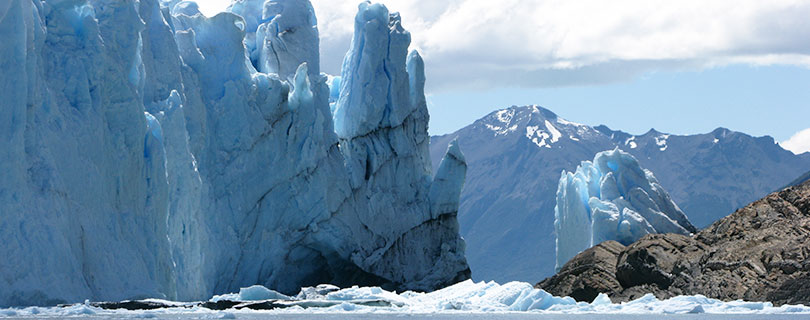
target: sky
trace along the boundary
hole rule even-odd
[[[720,126],[758,136],[771,135],[784,147],[796,153],[810,151],[810,18],[810,0],[679,0],[505,0],[493,1],[471,0],[379,0],[392,11],[401,12],[403,25],[412,35],[411,49],[418,50],[425,59],[431,135],[450,133],[495,110],[513,105],[540,104],[568,120],[591,125],[605,124],[614,129],[640,135],[650,129],[676,134],[706,133]],[[339,74],[341,62],[350,45],[358,0],[311,0],[316,12],[321,40],[321,70],[326,73]],[[199,0],[201,10],[209,16],[225,9],[230,0]]]

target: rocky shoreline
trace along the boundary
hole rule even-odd
[[[701,295],[722,300],[770,301],[777,305],[788,304],[810,304],[810,209],[810,181],[771,194],[760,200],[754,202],[693,235],[661,234],[648,235],[626,247],[614,241],[606,241],[580,253],[565,264],[557,274],[540,282],[535,286],[557,296],[570,296],[579,301],[592,301],[600,292],[608,294],[613,302],[628,301],[652,292],[659,300],[680,295]]]

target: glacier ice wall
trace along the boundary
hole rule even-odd
[[[355,33],[350,50],[343,62],[339,95],[333,116],[341,153],[345,159],[352,200],[367,207],[362,210],[350,210],[352,225],[364,227],[354,230],[354,239],[380,245],[342,248],[352,250],[352,263],[398,283],[408,283],[415,289],[426,290],[438,283],[444,285],[468,278],[470,273],[464,257],[464,244],[458,234],[456,215],[458,208],[458,194],[452,212],[432,212],[429,192],[432,182],[429,156],[428,115],[424,94],[424,63],[418,53],[407,51],[410,41],[410,34],[402,28],[398,12],[390,14],[383,4],[360,3],[355,22]],[[464,175],[455,175],[455,187],[460,190]],[[426,239],[439,245],[422,246]],[[466,166],[466,164],[447,164],[451,166]]]
[[[593,161],[583,161],[574,172],[562,172],[556,196],[555,217],[554,225],[556,236],[556,269],[558,270],[569,260],[582,251],[604,241],[613,240],[628,245],[648,233],[671,233],[688,234],[696,232],[695,228],[654,177],[653,173],[642,168],[633,156],[619,149],[610,151],[604,151],[596,154]]]
[[[193,2],[157,0],[9,0],[0,5],[0,84],[6,93],[0,104],[0,244],[0,306],[154,297],[184,300],[198,299],[256,284],[291,293],[303,286],[321,283],[379,285],[392,289],[427,290],[470,278],[456,216],[466,165],[458,147],[451,148],[434,179],[428,158],[427,111],[424,95],[424,62],[415,51],[408,54],[409,38],[398,17],[379,4],[360,3],[354,41],[345,61],[339,91],[330,93],[327,76],[319,72],[318,33],[312,4],[305,0],[239,0],[218,16],[204,17]],[[334,115],[330,107],[330,96],[337,106]]]

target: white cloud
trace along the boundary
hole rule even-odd
[[[798,132],[791,137],[787,140],[780,143],[782,147],[796,154],[800,154],[806,152],[810,152],[810,128],[803,130]]]
[[[423,1],[411,0],[380,0],[392,11],[401,11],[404,27],[412,32],[412,47],[420,50],[428,65],[428,85],[435,90],[456,86],[486,87],[499,85],[540,86],[554,86],[623,81],[650,71],[681,69],[696,70],[735,63],[760,65],[787,64],[810,67],[810,1],[802,0],[682,0],[678,1],[666,0],[501,0],[497,1],[461,0]],[[321,35],[322,68],[325,72],[338,73],[343,56],[349,46],[358,1],[334,0],[311,0],[318,16]],[[222,4],[227,0],[201,0],[204,9],[210,3]]]

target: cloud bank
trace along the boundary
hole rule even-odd
[[[810,152],[810,128],[797,132],[797,133],[787,140],[780,143],[782,147],[796,154],[800,154],[806,152]]]
[[[628,80],[648,72],[674,70],[695,70],[738,63],[761,65],[784,64],[810,67],[810,0],[738,0],[732,1],[672,0],[502,0],[496,1],[462,0],[424,1],[408,0],[379,0],[392,11],[400,11],[404,27],[412,32],[412,48],[420,50],[428,65],[428,89],[434,92],[457,87],[478,89],[499,86],[544,87],[609,83]],[[319,20],[323,71],[334,74],[339,73],[342,58],[349,46],[358,1],[334,0],[311,0]],[[228,0],[200,0],[203,9]]]
[[[647,72],[661,70],[694,70],[736,63],[763,65],[778,64],[810,66],[810,1],[779,0],[771,1],[674,1],[666,0],[628,1],[500,0],[496,1],[460,0],[430,1],[382,0],[391,10],[401,12],[405,28],[412,32],[414,48],[420,50],[428,64],[429,79],[433,88],[511,86],[543,87],[606,83],[628,80]],[[353,1],[335,0],[312,0],[319,18],[322,37],[322,51],[326,59],[324,69],[334,73],[339,72],[341,54],[348,48],[356,5]]]

